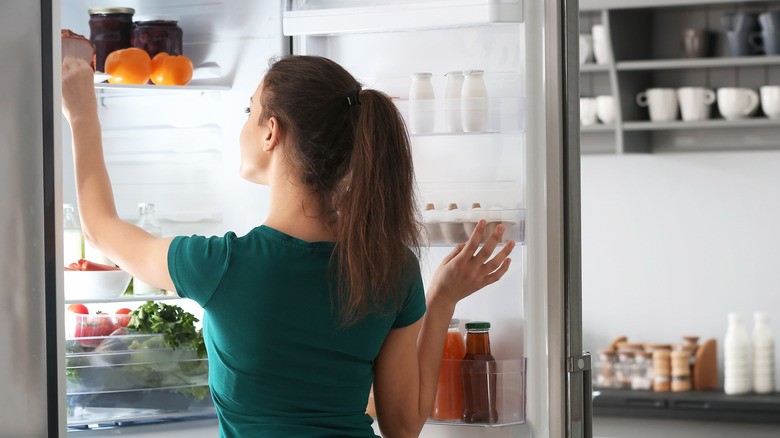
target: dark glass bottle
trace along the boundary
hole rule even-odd
[[[489,335],[490,322],[471,322],[466,324],[467,333],[466,340],[466,354],[461,365],[461,372],[464,395],[464,406],[462,421],[469,423],[495,423],[498,419],[496,397],[496,391],[497,369],[495,360],[491,353]]]

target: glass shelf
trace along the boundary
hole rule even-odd
[[[519,23],[523,21],[523,0],[432,0],[412,2],[384,1],[364,2],[364,6],[354,7],[344,7],[356,2],[314,1],[291,1],[291,7],[283,14],[283,32],[285,36],[314,35],[325,35],[347,33],[381,32],[418,29],[427,29],[499,23]]]
[[[64,300],[64,304],[82,304],[105,303],[117,303],[136,302],[157,301],[180,300],[186,299],[175,295],[124,295],[115,298],[81,299]]]

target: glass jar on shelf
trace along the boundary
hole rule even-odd
[[[89,21],[90,33],[90,40],[95,47],[95,70],[103,73],[105,61],[109,54],[114,51],[127,48],[131,46],[131,37],[133,25],[133,17],[135,10],[131,8],[117,7],[106,7],[102,8],[92,8],[88,10],[90,17]]]
[[[182,55],[182,48],[183,31],[178,25],[178,20],[172,17],[164,16],[148,16],[146,17],[138,17],[133,26],[131,41],[132,46],[145,50],[152,57],[162,52],[169,54],[175,54]]]
[[[615,370],[615,379],[617,388],[627,389],[631,388],[631,374],[635,361],[635,350],[618,350],[618,361]]]
[[[648,390],[652,389],[653,377],[652,353],[645,351],[637,351],[635,354],[635,360],[631,375],[631,388],[635,390]]]
[[[595,385],[600,388],[612,388],[616,387],[615,382],[615,368],[618,359],[617,354],[614,350],[604,349],[598,351],[598,371]]]

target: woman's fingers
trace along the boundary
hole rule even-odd
[[[475,253],[479,247],[486,225],[486,220],[480,220],[477,224],[468,241],[467,241],[463,250],[461,253],[464,257],[472,257]]]
[[[485,277],[484,282],[480,288],[484,287],[497,281],[502,278],[504,274],[508,271],[512,259],[506,258],[502,262],[498,268],[490,274]]]
[[[440,265],[442,265],[446,264],[456,257],[464,248],[465,247],[465,243],[459,243],[443,260]]]
[[[495,271],[500,268],[502,264],[507,258],[516,245],[514,241],[510,241],[490,260],[484,264],[487,272],[491,273]]]
[[[491,255],[495,249],[497,245],[501,240],[505,228],[503,224],[499,224],[494,230],[488,238],[482,248],[475,256],[475,257],[480,263],[484,263]]]

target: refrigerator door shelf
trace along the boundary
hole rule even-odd
[[[433,0],[413,2],[403,1],[375,1],[365,2],[327,2],[323,1],[293,2],[290,9],[283,14],[283,31],[285,36],[310,35],[324,35],[340,33],[354,33],[379,32],[477,25],[506,22],[511,23],[519,23],[523,21],[523,0],[508,1],[504,0]],[[300,4],[305,5],[305,9],[295,9]],[[362,6],[352,6],[358,3]]]
[[[526,423],[525,406],[526,398],[525,394],[526,388],[526,358],[506,360],[496,360],[494,369],[486,369],[483,377],[485,381],[485,387],[494,386],[495,390],[495,405],[498,416],[497,421],[492,423],[468,423],[458,420],[441,420],[429,419],[428,423],[434,425],[464,426],[471,427],[503,427],[521,425]],[[443,366],[451,364],[458,368],[463,361],[457,360],[443,360]]]
[[[463,136],[486,135],[500,133],[522,133],[524,129],[524,100],[520,98],[512,98],[506,97],[488,99],[470,99],[466,98],[454,99],[408,100],[393,100],[406,121],[411,136]],[[474,130],[468,128],[476,123],[482,126]]]
[[[508,209],[504,210],[494,209],[484,210],[464,210],[436,211],[427,217],[424,222],[431,246],[453,246],[468,240],[475,228],[479,220],[487,220],[487,226],[481,241],[482,244],[500,223],[506,228],[501,243],[505,243],[511,240],[520,245],[525,244],[526,215],[525,209]]]

